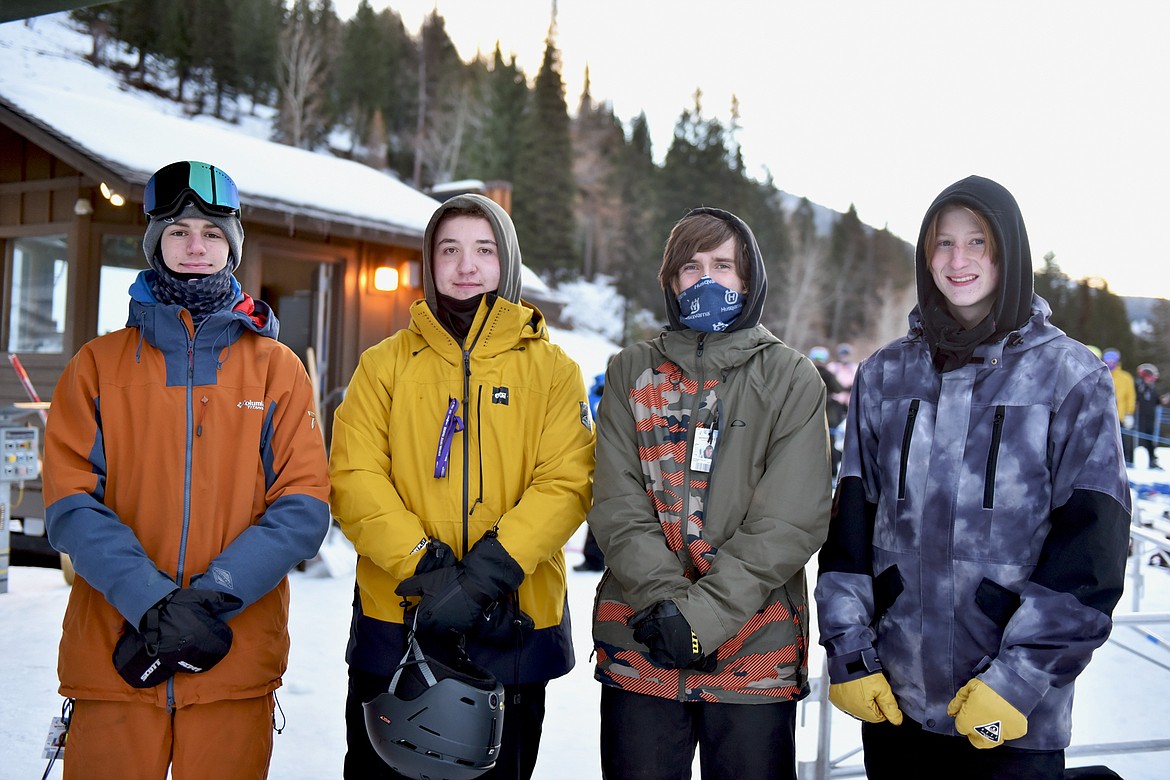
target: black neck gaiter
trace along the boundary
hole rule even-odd
[[[978,345],[992,339],[996,332],[993,318],[990,314],[972,328],[966,329],[953,318],[944,306],[935,306],[931,316],[932,327],[927,333],[931,348],[933,364],[939,373],[945,373],[966,365]]]
[[[484,294],[477,295],[467,299],[459,299],[450,297],[436,291],[437,305],[436,317],[446,330],[463,343],[467,336]]]

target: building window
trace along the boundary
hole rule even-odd
[[[99,280],[99,297],[97,331],[98,335],[103,335],[126,327],[129,314],[129,289],[140,271],[146,267],[141,237],[123,236],[104,236],[101,245],[101,264]]]
[[[19,353],[63,353],[67,309],[66,304],[68,274],[67,239],[65,235],[14,238],[12,242],[12,280],[9,307],[8,351]]]

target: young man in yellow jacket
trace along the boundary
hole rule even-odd
[[[563,546],[583,520],[591,499],[594,432],[581,370],[548,336],[542,314],[521,299],[521,257],[512,222],[502,207],[479,195],[462,195],[442,203],[427,226],[423,251],[424,299],[412,304],[410,326],[364,352],[335,417],[330,463],[333,513],[358,552],[357,587],[349,647],[346,778],[400,778],[375,752],[365,725],[363,705],[387,690],[406,645],[408,619],[427,654],[448,655],[462,650],[504,684],[506,700],[503,740],[496,766],[482,777],[530,778],[536,761],[547,681],[566,674],[574,664],[567,604]],[[444,776],[442,758],[436,758],[434,776]]]

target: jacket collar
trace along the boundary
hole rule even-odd
[[[478,358],[492,357],[515,347],[527,339],[548,340],[547,328],[542,313],[535,307],[523,301],[516,303],[494,296],[484,296],[464,344],[460,344],[438,321],[426,300],[417,300],[410,306],[411,320],[410,329],[419,334],[431,348],[443,355],[449,362],[459,363],[465,346]]]

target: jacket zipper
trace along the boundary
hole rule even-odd
[[[898,500],[905,499],[906,487],[906,476],[908,465],[908,459],[914,427],[920,404],[920,399],[914,399],[910,404],[903,436],[900,461],[898,491]]]
[[[194,346],[195,334],[190,333],[182,319],[182,308],[178,314],[180,323],[187,334],[187,354],[186,407],[188,411],[186,430],[186,444],[184,482],[184,501],[181,536],[176,573],[176,584],[180,587],[184,587],[185,569],[185,558],[189,527],[194,421]],[[175,704],[174,697],[174,678],[167,679],[167,712],[173,712]]]
[[[463,402],[464,427],[463,448],[463,489],[462,546],[461,557],[466,554],[469,548],[470,486],[469,482],[470,452],[470,432],[469,425],[471,421],[469,411],[471,370],[470,365],[470,354],[473,346],[478,340],[491,314],[491,309],[489,308],[474,338],[467,342],[462,351],[463,379]]]
[[[463,396],[462,403],[465,422],[463,436],[463,469],[462,500],[463,507],[462,518],[462,549],[459,557],[465,556],[469,548],[469,488],[470,432],[467,425],[470,421],[468,410],[470,394],[470,349],[464,349],[462,354],[463,364]]]
[[[992,509],[994,504],[994,485],[997,469],[998,453],[1006,411],[1004,405],[996,406],[994,417],[992,434],[985,474],[983,509]]]

